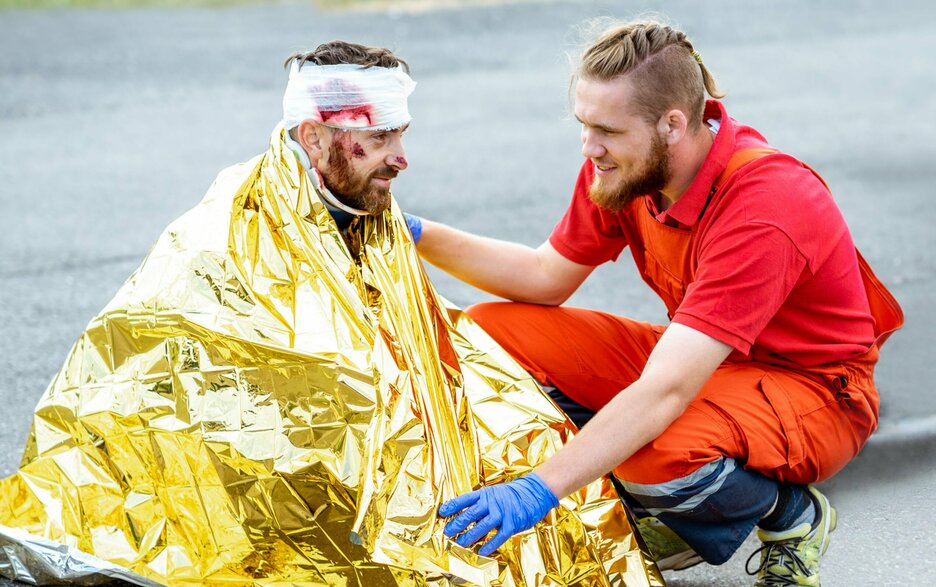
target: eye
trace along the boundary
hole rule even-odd
[[[371,135],[372,140],[376,141],[377,142],[383,142],[385,141],[387,137],[386,133],[377,133],[373,135]]]

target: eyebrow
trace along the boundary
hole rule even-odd
[[[581,119],[578,115],[574,115],[574,117],[578,122],[584,126],[598,129],[605,132],[609,132],[620,133],[624,132],[623,129],[620,129],[601,124],[593,124],[587,123]]]

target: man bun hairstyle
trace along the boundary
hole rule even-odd
[[[283,66],[288,70],[293,62],[297,62],[300,66],[307,62],[319,65],[329,65],[350,64],[359,65],[365,68],[380,67],[392,69],[400,65],[407,74],[411,73],[407,62],[397,57],[388,49],[377,47],[370,47],[363,45],[339,40],[335,40],[320,45],[312,51],[295,53],[289,56]]]
[[[690,130],[701,127],[706,93],[716,99],[724,97],[711,73],[693,47],[685,33],[660,22],[648,20],[614,24],[606,28],[584,52],[574,78],[601,81],[610,81],[627,74],[634,92],[634,102],[638,115],[654,125],[666,111],[676,108],[686,113]]]

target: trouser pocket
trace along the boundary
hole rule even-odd
[[[767,399],[778,418],[786,440],[786,463],[777,463],[777,468],[784,464],[791,468],[795,467],[803,462],[805,458],[804,436],[801,417],[792,400],[789,391],[779,380],[770,373],[766,373],[759,383],[760,389]]]

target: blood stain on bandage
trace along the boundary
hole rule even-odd
[[[372,108],[368,105],[361,105],[335,111],[320,110],[319,112],[323,123],[333,125],[352,121],[357,119],[363,117],[367,120],[368,125],[372,125]]]
[[[364,98],[363,94],[357,86],[343,79],[329,79],[323,87],[312,88],[312,94],[318,96],[320,105],[318,109],[322,123],[336,125],[353,121],[362,117],[366,119],[368,126],[373,125],[373,108]]]

